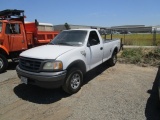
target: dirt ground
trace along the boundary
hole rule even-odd
[[[49,90],[33,86],[28,86],[21,84],[19,78],[14,74],[8,79],[0,81],[0,120],[64,120],[89,120],[93,119],[98,120],[145,120],[160,120],[160,110],[158,107],[158,98],[157,85],[158,77],[160,74],[160,69],[153,67],[139,67],[135,65],[127,64],[121,64],[117,63],[114,67],[108,67],[104,64],[98,67],[91,71],[86,75],[84,79],[85,83],[84,84],[79,92],[75,94],[70,96],[63,92],[62,88]],[[0,78],[4,77],[8,72],[0,74]]]

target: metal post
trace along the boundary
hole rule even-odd
[[[156,30],[158,29],[154,28],[153,33],[153,46],[157,45],[156,44]]]
[[[121,50],[123,50],[123,46],[122,39],[121,37]]]
[[[111,34],[111,41],[112,39],[112,32]]]
[[[125,41],[125,33],[124,36],[124,44],[126,44]]]
[[[111,41],[112,39],[112,33],[113,33],[112,29],[110,30],[111,36]]]

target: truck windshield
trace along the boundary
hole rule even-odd
[[[0,22],[0,33],[2,30],[2,22]]]
[[[83,45],[83,44],[85,40],[86,34],[87,36],[87,31],[79,30],[71,30],[69,31],[63,31],[53,39],[50,43],[50,44],[61,45],[77,46],[79,46]]]

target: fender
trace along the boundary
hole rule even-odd
[[[1,50],[6,51],[4,52],[8,54],[6,55],[9,55],[9,51],[5,48],[7,47],[5,47],[1,45],[0,44],[0,49],[3,49]]]
[[[67,69],[71,68],[72,67],[77,67],[81,69],[83,73],[86,73],[86,66],[84,62],[85,61],[79,60],[75,60],[77,61],[74,61],[68,65]]]

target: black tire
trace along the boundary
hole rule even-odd
[[[81,70],[77,68],[73,68],[69,70],[67,74],[66,80],[63,85],[62,87],[64,91],[70,94],[73,94],[79,91],[81,87],[83,80],[83,74]]]
[[[112,56],[108,61],[109,66],[114,66],[116,64],[117,60],[117,53],[115,52],[113,52]]]
[[[7,68],[8,66],[8,60],[4,55],[0,54],[0,73],[4,72]]]

